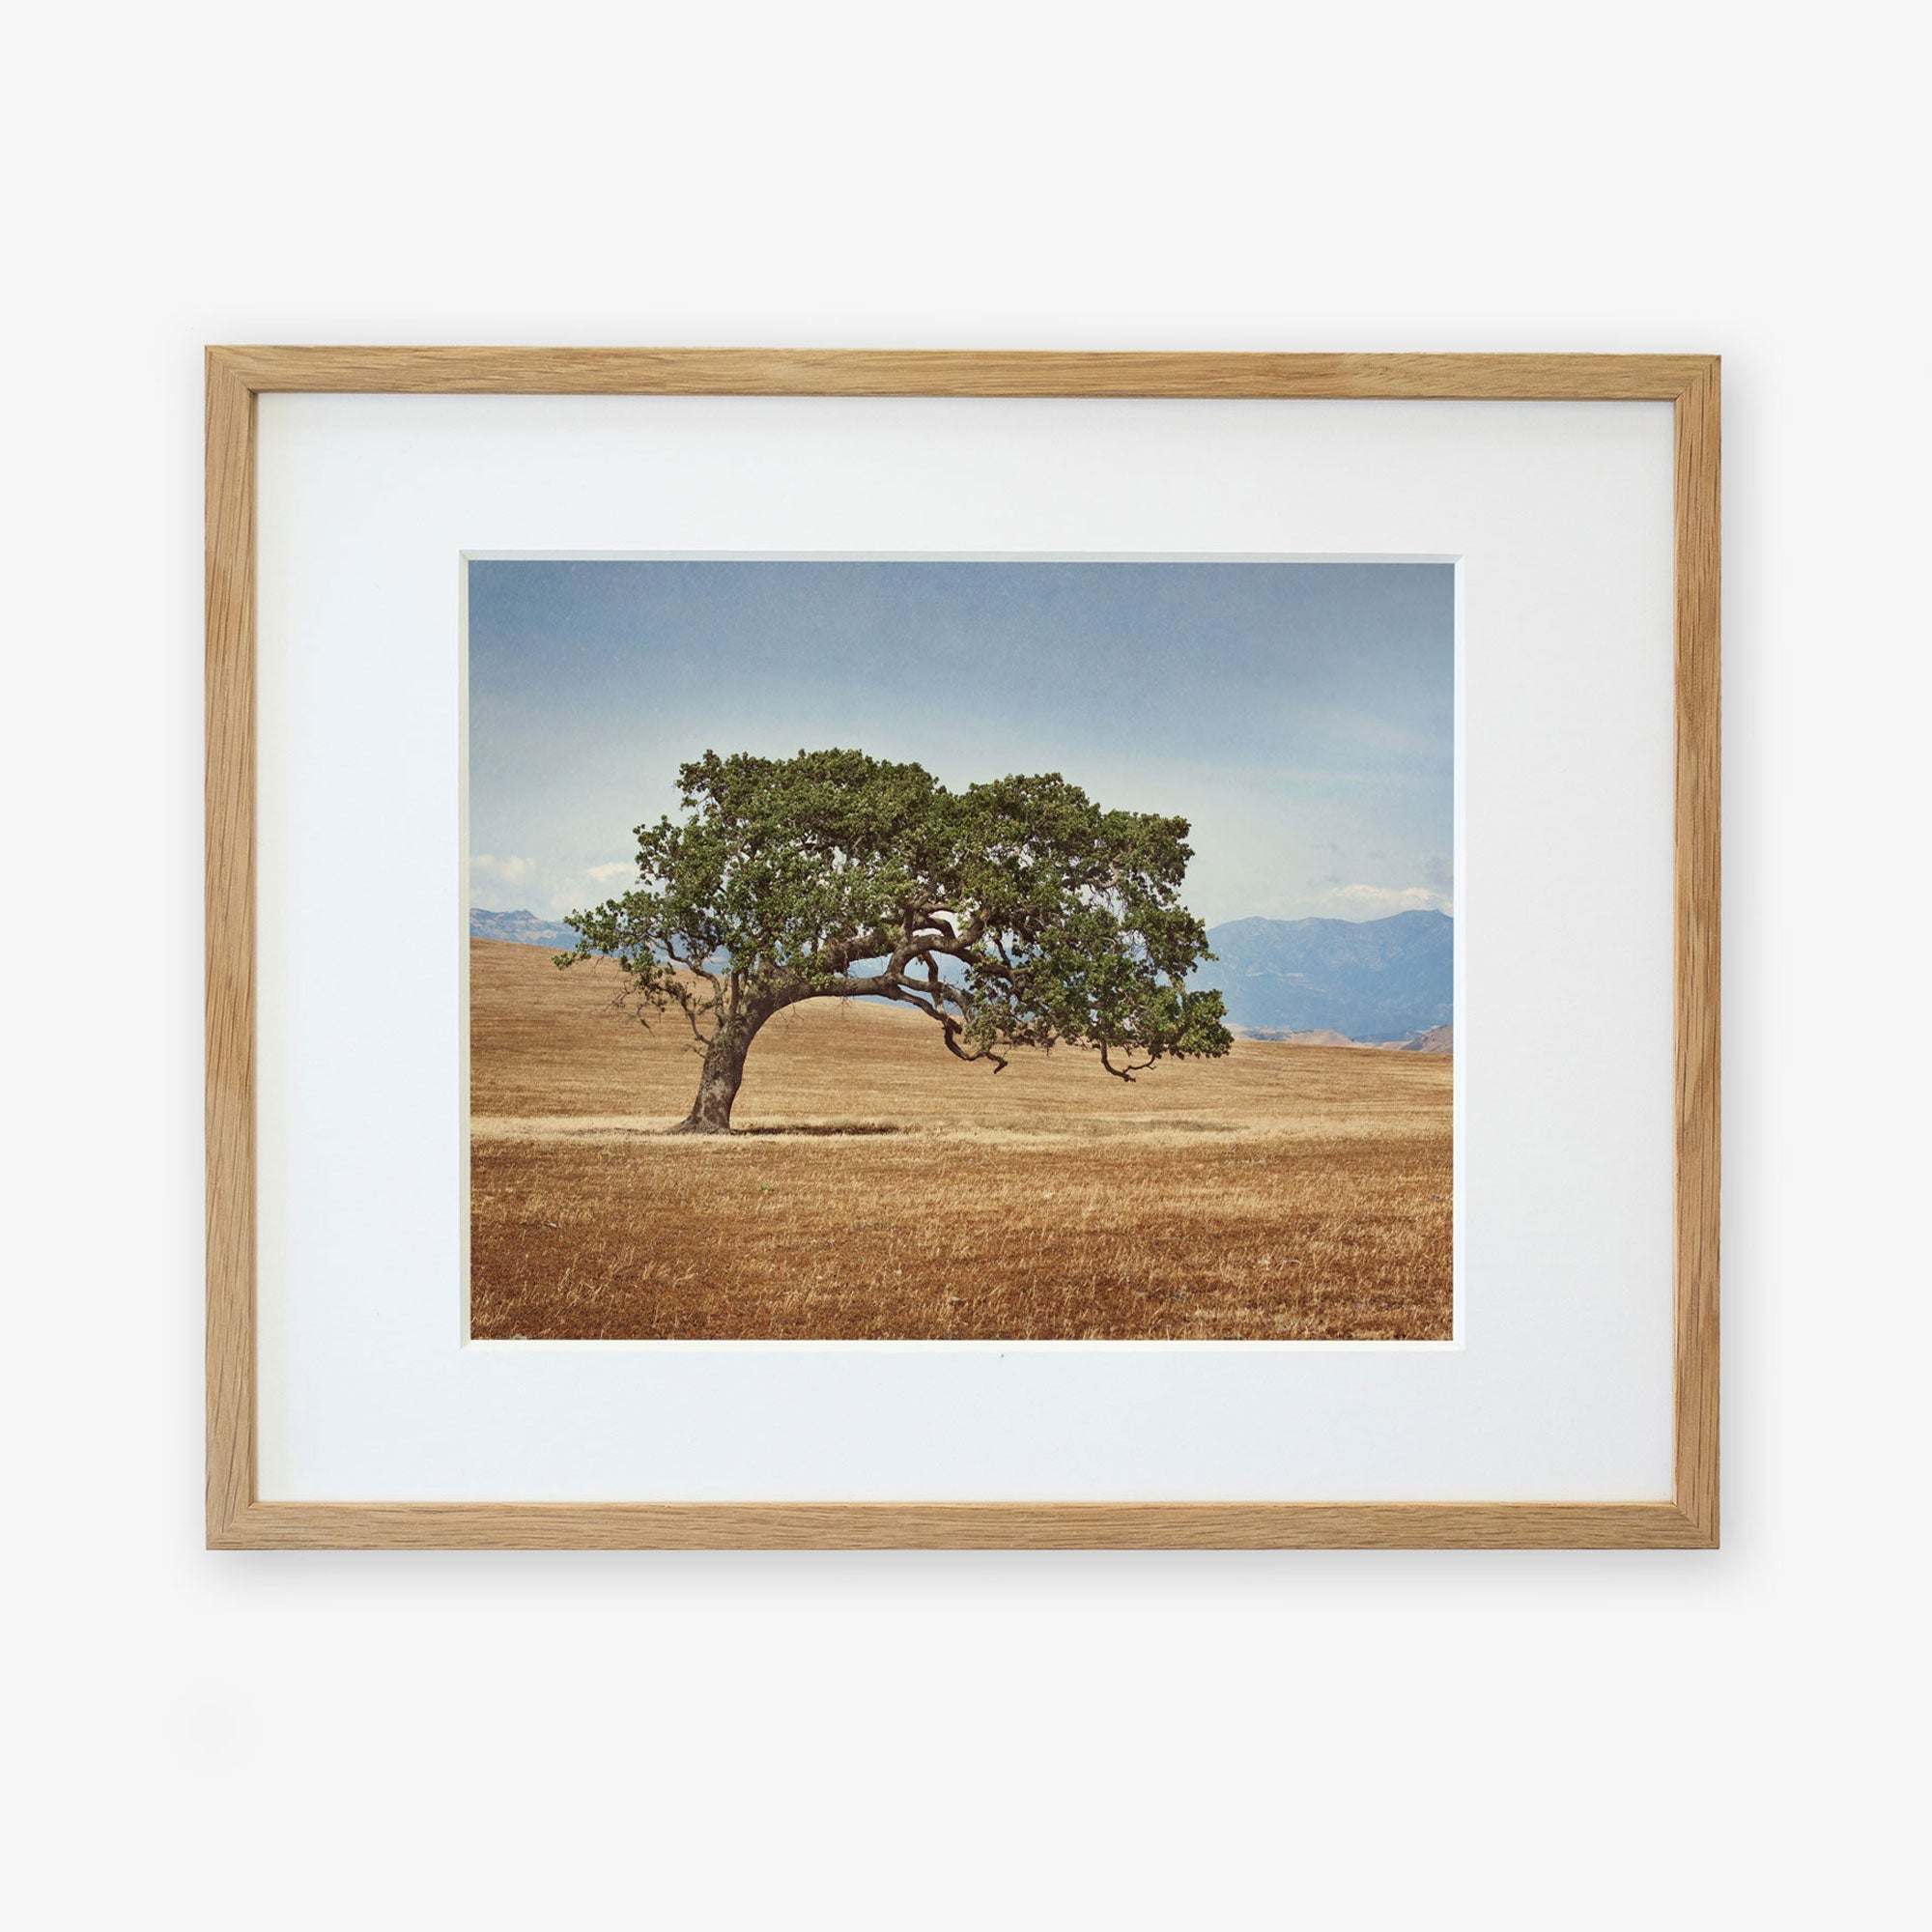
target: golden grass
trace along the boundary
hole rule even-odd
[[[873,1004],[810,1002],[771,1022],[753,1047],[730,1138],[668,1136],[690,1104],[699,1065],[678,1014],[647,1031],[611,1009],[618,976],[601,963],[558,973],[539,948],[471,942],[471,1329],[478,1337],[1000,1339],[1447,1338],[1451,1329],[1451,1061],[1445,1056],[1242,1041],[1222,1061],[1163,1065],[1129,1085],[1108,1077],[1086,1053],[1020,1054],[1003,1074],[952,1060],[928,1020]]]

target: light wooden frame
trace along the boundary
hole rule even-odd
[[[210,1548],[1711,1548],[1719,1541],[1719,371],[1705,355],[1187,354],[453,348],[216,347],[207,353],[207,1539]],[[256,1484],[255,903],[255,397],[288,391],[900,396],[1669,400],[1675,412],[1675,1488],[1668,1503],[1003,1502],[999,1503],[265,1503]]]

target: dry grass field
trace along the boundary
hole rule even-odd
[[[1004,1073],[952,1060],[929,1020],[874,1004],[815,1001],[779,1015],[753,1046],[729,1138],[668,1135],[691,1102],[699,1065],[675,1012],[648,1032],[610,1007],[619,978],[602,963],[558,973],[541,948],[471,942],[472,1333],[489,1338],[1446,1338],[1450,1331],[1451,1061],[1445,1056],[1239,1040],[1224,1061],[1162,1065],[1129,1085],[1107,1076],[1086,1053],[1020,1054]]]

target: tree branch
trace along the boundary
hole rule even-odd
[[[670,939],[667,938],[664,943],[664,949],[668,958],[674,964],[714,984],[718,984],[718,976],[697,961],[686,958],[677,952]]]
[[[964,1062],[987,1061],[997,1073],[1010,1064],[989,1044],[968,1048],[962,1045],[963,1020],[971,1018],[971,1006],[957,989],[939,981],[934,968],[934,987],[929,989],[906,979],[902,973],[891,970],[875,975],[841,975],[812,989],[802,997],[878,997],[908,1006],[941,1025],[947,1049]],[[945,1010],[940,999],[949,1000],[959,1008],[961,1018]]]

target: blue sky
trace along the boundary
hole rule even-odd
[[[1013,772],[1059,770],[1107,807],[1181,813],[1194,825],[1188,902],[1209,924],[1243,916],[1373,918],[1418,906],[1453,909],[1453,568],[1445,564],[1212,561],[550,559],[475,559],[469,568],[470,902],[553,917],[621,892],[634,875],[632,827],[677,809],[675,768],[707,749],[777,755],[838,745],[920,763],[953,787]]]

